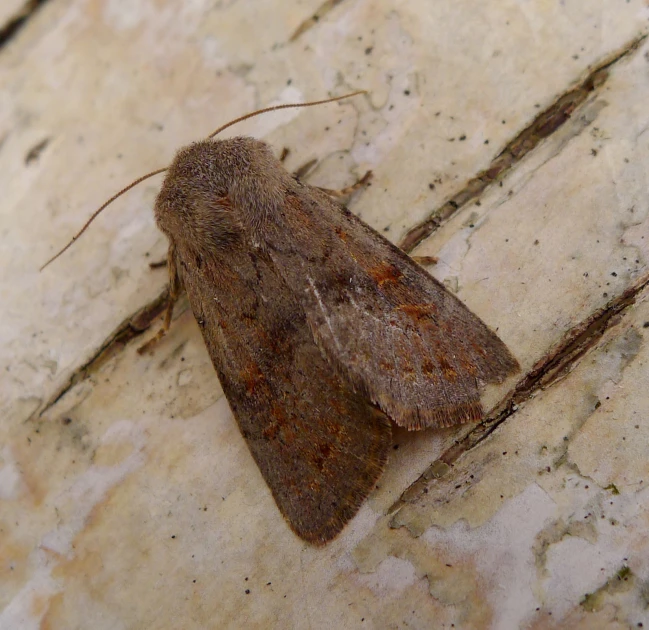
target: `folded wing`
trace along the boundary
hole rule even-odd
[[[294,531],[305,540],[319,545],[333,538],[356,512],[381,475],[391,442],[391,426],[386,416],[333,369],[314,341],[301,305],[278,272],[272,260],[244,247],[234,245],[208,260],[192,260],[190,254],[181,250],[178,255],[178,266],[193,310],[224,391],[252,454],[280,509]]]
[[[299,183],[287,195],[282,224],[268,236],[268,251],[287,284],[302,304],[315,339],[337,369],[349,379],[358,391],[364,392],[399,425],[412,429],[447,426],[482,417],[479,388],[483,382],[499,382],[518,369],[518,364],[501,340],[460,301],[406,255],[344,208],[316,189]]]

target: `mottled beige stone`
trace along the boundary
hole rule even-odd
[[[68,239],[98,205],[132,178],[168,163],[176,149],[252,108],[366,88],[370,95],[339,104],[270,114],[227,132],[252,134],[291,151],[288,168],[319,159],[309,181],[331,187],[346,185],[371,167],[376,178],[350,207],[395,242],[474,177],[541,111],[582,80],[593,66],[628,46],[649,27],[649,10],[644,2],[453,2],[342,0],[291,42],[291,35],[323,6],[321,0],[293,3],[49,0],[0,51],[0,231],[0,363],[4,376],[0,390],[0,628],[433,628],[623,628],[649,625],[647,473],[647,303],[644,292],[571,372],[524,404],[488,438],[448,468],[440,462],[426,490],[393,514],[387,511],[406,489],[469,428],[417,434],[396,431],[394,452],[378,487],[340,537],[323,549],[310,548],[295,537],[283,521],[239,433],[190,313],[180,312],[170,333],[150,357],[135,353],[140,340],[118,348],[41,416],[34,416],[130,315],[159,295],[167,278],[146,264],[165,255],[165,240],[155,229],[151,209],[159,181],[145,182],[107,210],[77,244],[41,274],[37,268]],[[563,125],[469,207],[464,207],[415,252],[441,257],[433,272],[504,337],[526,371],[554,349],[569,331],[646,278],[649,235],[649,100],[647,43],[611,67],[609,77]],[[503,399],[514,380],[486,392],[487,407]]]

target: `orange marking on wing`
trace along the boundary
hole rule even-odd
[[[287,418],[282,407],[276,403],[274,403],[270,411],[270,415],[271,419],[266,428],[262,431],[262,435],[269,440],[274,440],[280,433],[286,423]]]
[[[318,449],[324,458],[329,458],[331,455],[332,451],[331,446],[325,443],[318,445]]]
[[[434,375],[435,373],[435,368],[432,362],[430,361],[425,361],[422,365],[422,370],[423,374],[429,377]]]
[[[315,494],[320,492],[321,485],[320,482],[314,479],[307,486],[312,493]]]
[[[344,441],[347,436],[347,432],[345,428],[340,424],[328,423],[327,429],[330,436],[336,439],[334,440],[340,444]]]
[[[265,377],[256,364],[252,363],[247,365],[245,369],[240,371],[240,377],[246,388],[246,392],[248,396],[252,396],[255,392],[260,384],[265,382]]]
[[[325,476],[331,475],[332,471],[330,470],[329,461],[335,454],[334,449],[326,443],[315,444],[315,452],[310,459],[320,472]]]
[[[280,427],[277,423],[273,422],[263,429],[262,434],[265,439],[272,440],[276,439],[280,431]]]
[[[381,286],[387,283],[392,284],[397,284],[403,275],[397,267],[389,263],[384,263],[369,269],[369,273],[374,280]]]
[[[415,321],[420,321],[426,319],[434,319],[438,308],[433,304],[428,304],[418,305],[406,304],[397,308],[403,312]]]
[[[422,365],[421,369],[424,376],[430,380],[434,384],[438,384],[440,380],[440,376],[439,371],[432,361],[425,360]]]
[[[276,401],[272,406],[270,412],[271,420],[269,424],[263,431],[263,435],[269,439],[279,439],[283,442],[285,446],[289,446],[295,441],[296,435],[295,431],[292,425],[290,417],[286,414],[283,406]]]
[[[477,373],[477,369],[475,365],[475,364],[467,362],[468,361],[461,361],[463,369],[474,377]]]
[[[438,355],[437,358],[443,373],[446,380],[452,382],[457,379],[457,373],[452,366],[451,366],[443,355]]]
[[[340,415],[344,415],[346,412],[346,408],[344,404],[339,400],[337,398],[333,398],[333,399],[329,401],[329,404],[336,414]]]
[[[406,364],[402,366],[402,378],[405,380],[415,380],[416,376],[416,373],[414,368],[409,364]]]
[[[471,343],[471,347],[474,352],[483,356],[487,356],[487,351],[482,347],[477,344],[473,343]]]

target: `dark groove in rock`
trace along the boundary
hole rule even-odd
[[[35,412],[26,421],[28,422],[41,417],[67,393],[72,388],[95,372],[133,339],[142,334],[165,309],[168,298],[168,287],[162,293],[123,322],[118,327],[87,362],[75,370],[66,383],[56,392]]]
[[[608,77],[608,69],[621,60],[636,51],[649,35],[645,34],[636,38],[598,64],[578,85],[561,96],[551,105],[542,112],[506,146],[502,152],[494,158],[488,168],[480,172],[473,178],[457,193],[431,214],[429,218],[409,230],[401,240],[399,247],[406,252],[411,251],[434,232],[463,206],[483,193],[488,186],[497,181],[544,139],[548,137],[569,120],[577,108],[585,102],[589,95],[604,84]]]
[[[299,37],[315,25],[334,8],[344,0],[325,0],[312,15],[301,23],[293,33],[289,39],[289,42],[295,41]]]
[[[7,45],[18,33],[26,23],[38,10],[48,0],[29,0],[16,14],[13,18],[6,23],[0,30],[0,47]]]

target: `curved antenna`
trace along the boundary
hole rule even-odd
[[[166,171],[168,168],[162,168],[151,172],[137,179],[114,195],[103,204],[99,209],[95,211],[82,228],[72,238],[67,244],[67,245],[41,266],[39,271],[41,271],[65,252],[85,231],[96,217],[109,205],[123,194],[131,189],[143,181],[149,178]]]
[[[366,90],[361,90],[341,96],[312,102],[293,104],[285,104],[273,106],[258,110],[235,119],[220,127],[206,137],[209,139],[212,138],[219,133],[232,125],[263,113],[282,109],[293,108],[308,107],[338,101],[358,95],[367,93]]]
[[[94,220],[105,208],[122,195],[143,181],[151,177],[166,171],[168,166],[151,172],[137,179],[114,195],[109,199],[97,210],[92,215],[78,233],[74,235],[64,248],[63,248],[40,267],[41,271],[69,249],[72,245],[85,231]],[[227,123],[210,134],[206,139],[210,139],[225,129],[237,123],[260,114],[281,109],[307,107],[338,101],[358,95],[367,93],[366,90],[360,90],[341,96],[322,100],[303,103],[284,104],[269,107],[252,112]]]

